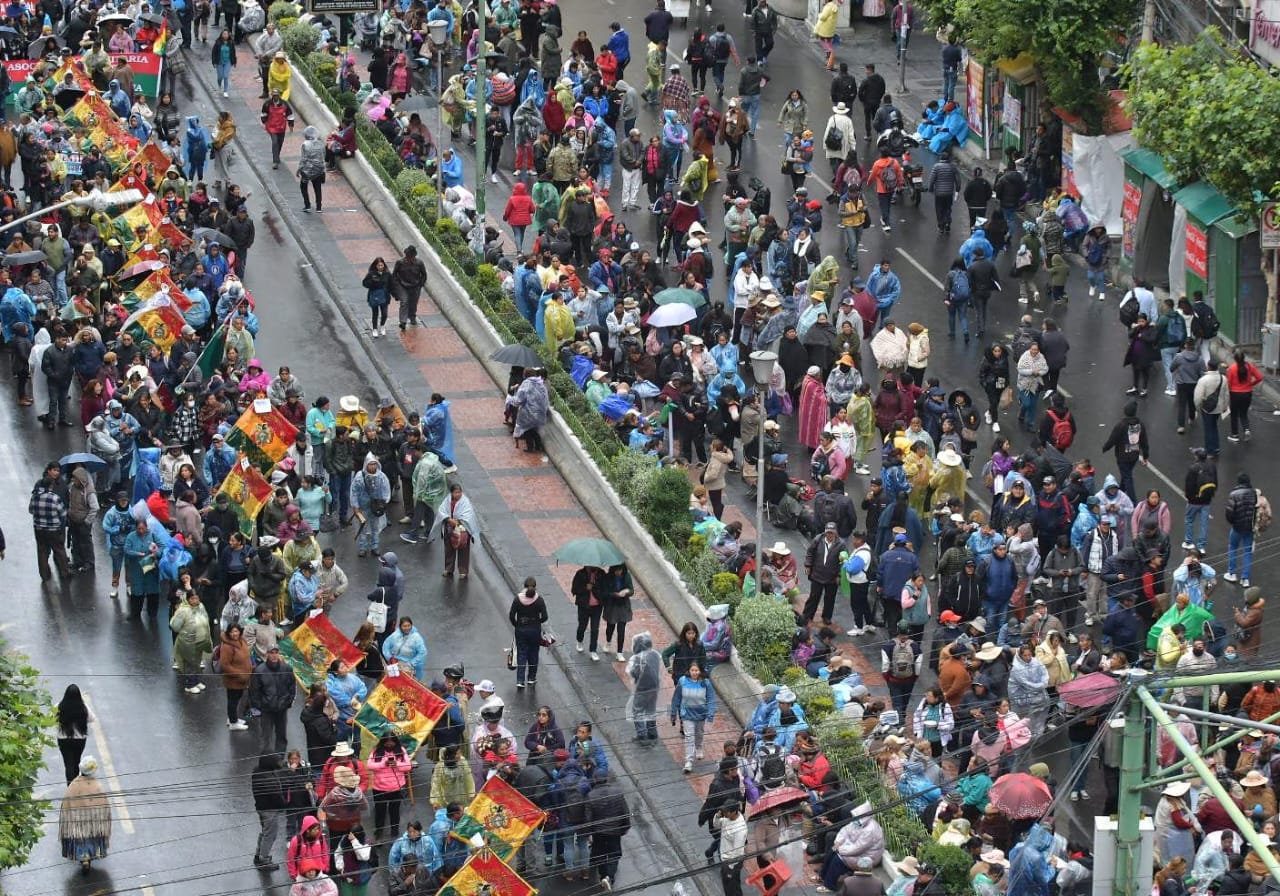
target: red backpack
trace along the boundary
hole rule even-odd
[[[1069,412],[1059,417],[1054,411],[1048,410],[1048,416],[1053,422],[1051,433],[1051,441],[1055,448],[1061,451],[1066,451],[1073,442],[1074,435]]]

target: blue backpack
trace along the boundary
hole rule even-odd
[[[967,271],[957,269],[949,272],[949,289],[948,296],[951,301],[958,303],[968,302],[971,297],[970,283]]]

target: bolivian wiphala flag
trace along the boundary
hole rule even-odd
[[[343,659],[354,667],[363,659],[363,652],[357,647],[322,613],[306,620],[297,626],[285,637],[279,640],[280,652],[304,689],[325,680],[329,666],[334,659]],[[260,601],[268,600],[266,596],[261,596]]]
[[[489,848],[499,857],[504,859],[514,854],[528,837],[540,826],[545,818],[545,813],[498,775],[489,778],[468,807],[450,835],[478,849]]]
[[[388,734],[396,735],[410,756],[423,744],[446,709],[446,702],[409,675],[402,674],[393,676],[386,676],[372,689],[355,717],[355,721],[376,740]]]
[[[493,852],[482,851],[472,855],[468,860],[444,885],[439,891],[439,896],[533,896],[535,889]]]

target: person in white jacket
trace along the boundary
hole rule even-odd
[[[836,834],[831,853],[822,866],[823,886],[818,888],[818,892],[834,892],[841,877],[857,868],[860,859],[869,858],[873,865],[880,865],[885,844],[883,831],[875,818],[871,803],[863,803],[853,811],[851,820]]]
[[[713,823],[720,833],[719,846],[720,870],[721,882],[725,896],[742,896],[741,874],[745,857],[748,831],[747,824],[742,815],[737,797],[726,799],[722,807],[713,819]]]
[[[822,137],[824,153],[829,163],[833,176],[848,155],[856,151],[856,131],[847,105],[843,102],[839,102],[832,109],[832,114],[828,119],[822,131]],[[827,141],[827,135],[837,131],[841,138],[838,144]]]

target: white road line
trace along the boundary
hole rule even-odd
[[[97,743],[99,760],[106,773],[105,780],[109,789],[115,791],[115,800],[121,828],[128,834],[132,834],[136,831],[124,797],[120,792],[118,776],[108,746],[102,722],[103,716],[94,712],[89,695],[84,695],[84,702],[92,715],[99,720],[93,728],[93,735]]]
[[[1175,495],[1179,493],[1182,487],[1178,484],[1153,464],[1148,463],[1145,468],[1155,475],[1170,488]]]
[[[939,289],[944,289],[943,283],[939,280],[922,264],[901,247],[896,247],[895,251],[908,261],[914,267],[927,279]]]

